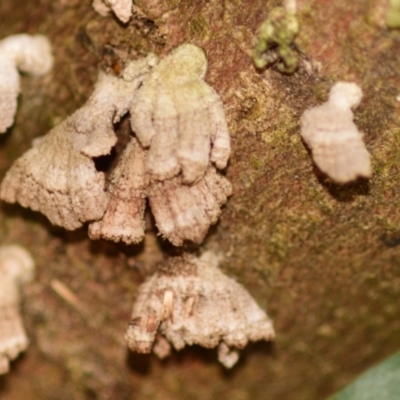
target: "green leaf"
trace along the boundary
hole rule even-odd
[[[399,352],[386,359],[376,366],[370,369],[355,380],[355,381],[333,396],[328,399],[331,400],[395,400],[400,399],[400,352]]]

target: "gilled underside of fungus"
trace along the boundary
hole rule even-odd
[[[210,165],[203,177],[196,183],[188,185],[182,183],[182,177],[178,176],[164,181],[152,181],[146,170],[145,163],[147,151],[142,148],[135,138],[131,139],[109,180],[107,189],[110,199],[104,215],[100,221],[92,222],[89,226],[89,236],[93,239],[103,238],[115,241],[122,241],[128,244],[140,242],[144,236],[144,214],[147,197],[159,232],[173,244],[180,247],[186,239],[200,245],[207,233],[210,225],[216,223],[221,213],[221,206],[226,203],[228,197],[231,193],[231,186],[228,180],[217,172],[214,166]]]

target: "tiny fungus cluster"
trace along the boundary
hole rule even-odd
[[[0,185],[0,199],[42,213],[53,224],[71,231],[84,227],[91,239],[136,244],[145,240],[146,223],[171,245],[162,247],[170,252],[138,289],[125,336],[126,347],[137,353],[153,354],[162,359],[189,346],[200,346],[215,349],[220,363],[230,369],[238,362],[240,351],[250,342],[275,340],[273,321],[243,286],[223,273],[218,266],[223,256],[200,248],[212,225],[217,223],[233,189],[225,174],[231,151],[230,137],[223,104],[218,94],[205,80],[208,64],[206,53],[197,45],[185,43],[178,46],[162,59],[152,53],[133,61],[123,60],[124,69],[119,77],[101,71],[92,93],[84,105],[42,137],[35,139],[30,149],[13,163]],[[273,137],[275,151],[263,160],[245,160],[257,140],[255,133],[267,119],[259,118],[264,108],[282,110],[293,128],[292,111],[300,109],[297,93],[303,93],[321,78],[302,74],[303,66],[310,65],[305,51],[345,60],[360,36],[367,43],[380,43],[380,55],[392,45],[387,30],[400,28],[400,0],[386,0],[386,32],[379,33],[386,40],[377,42],[368,27],[367,35],[359,35],[359,22],[350,21],[351,12],[342,23],[330,24],[336,11],[328,10],[323,39],[300,34],[300,21],[311,26],[315,21],[314,2],[302,2],[299,16],[295,0],[266,2],[150,0],[88,0],[87,6],[103,16],[113,15],[117,28],[111,24],[99,35],[101,23],[84,20],[81,31],[95,33],[93,43],[114,42],[124,46],[139,52],[150,47],[167,49],[180,38],[188,37],[207,46],[217,59],[213,60],[222,87],[228,86],[224,73],[240,82],[225,90],[228,98],[242,98],[244,105],[236,114],[237,127],[251,127],[245,134],[237,133],[235,138],[245,153],[237,156],[238,166],[231,176],[242,177],[239,165],[252,165],[256,182],[249,193],[257,196],[257,210],[288,182],[275,173],[289,148],[281,146],[281,131]],[[299,122],[299,132],[318,169],[339,185],[372,176],[371,158],[361,132],[354,121],[353,110],[359,106],[364,93],[356,83],[339,81],[331,86],[328,100],[304,111]],[[232,222],[237,226],[246,218],[247,225],[231,235],[226,246],[232,248],[250,231],[244,245],[243,259],[263,248],[264,254],[257,259],[257,265],[272,254],[274,259],[295,260],[299,266],[311,260],[310,254],[296,254],[296,249],[311,236],[312,245],[324,235],[316,227],[331,225],[337,214],[326,217],[324,208],[340,207],[324,197],[314,209],[307,209],[304,218],[289,218],[305,225],[281,229],[286,214],[309,208],[309,203],[292,196],[308,194],[313,185],[302,185],[268,209],[280,208],[278,218],[274,215],[261,228],[262,232],[252,241],[255,228],[247,226],[260,212],[244,212],[240,201],[232,207]],[[27,251],[16,245],[0,245],[0,376],[9,372],[11,362],[27,349],[29,341],[20,312],[21,286],[34,277],[34,262]],[[48,73],[54,64],[50,41],[42,35],[17,34],[0,41],[0,135],[14,124],[20,90],[20,73],[38,76]],[[341,72],[336,64],[329,69],[337,76],[361,76],[354,63],[367,57],[357,42],[357,53],[351,56],[351,65]],[[279,88],[278,101],[260,99],[256,83],[271,79],[267,86]],[[259,239],[271,225],[278,229],[274,256]],[[252,58],[248,58],[251,26],[262,12],[263,3],[267,17],[254,34]],[[107,171],[98,167],[98,157],[116,155]],[[395,59],[388,53],[379,68],[392,72]],[[258,184],[273,180],[277,182],[267,197]],[[303,307],[319,334],[319,315]],[[251,2],[249,15],[241,16],[231,10]],[[98,362],[95,357],[87,369],[77,374],[92,379],[91,365]],[[348,36],[342,31],[333,42],[328,29],[349,30]],[[353,223],[341,226],[328,238],[334,238],[347,227],[358,228]],[[291,360],[287,357],[272,367],[279,370]],[[127,116],[131,125],[123,124],[116,135],[116,125]],[[50,285],[61,294],[64,289],[55,279]],[[286,269],[282,279],[291,281],[292,268]],[[260,162],[267,159],[276,165],[258,168]],[[323,361],[324,373],[330,379],[330,365]],[[271,67],[284,74],[276,80],[276,73],[264,70]],[[299,277],[305,281],[316,274],[312,271]],[[107,369],[99,377],[108,386]],[[363,77],[364,88],[371,84],[371,77]],[[235,396],[250,397],[247,393],[229,391]],[[286,311],[295,301],[293,295],[286,303]],[[139,34],[134,43],[128,43],[131,34]],[[350,246],[342,256],[352,255],[354,248]],[[348,216],[349,202],[340,217]],[[375,1],[365,1],[359,12]],[[353,42],[343,48],[346,36]],[[106,344],[115,338],[104,334]],[[346,288],[339,279],[334,287]],[[393,225],[388,218],[379,225]],[[295,236],[301,239],[294,245],[290,242]],[[294,354],[308,346],[296,346]],[[289,147],[298,147],[298,137]],[[72,11],[79,2],[67,5]],[[61,23],[53,33],[63,31]],[[271,119],[267,124],[273,127],[277,122]],[[292,314],[280,326],[287,326]],[[374,78],[390,75],[379,72]],[[145,7],[157,12],[146,14]],[[93,392],[88,384],[85,394]],[[370,57],[376,66],[378,57]],[[289,75],[299,71],[292,81]],[[81,349],[75,345],[74,356]],[[338,327],[328,325],[329,332]]]
[[[144,239],[146,203],[150,206],[159,233],[175,246],[183,246],[187,242],[202,243],[211,225],[217,222],[223,206],[232,192],[231,184],[221,172],[227,165],[230,154],[230,138],[223,105],[217,93],[204,80],[207,68],[207,58],[202,49],[192,44],[181,44],[160,61],[154,54],[128,63],[121,77],[100,73],[93,93],[82,107],[43,137],[35,140],[32,148],[16,160],[6,175],[0,187],[0,198],[10,203],[17,203],[42,213],[55,225],[74,230],[87,223],[90,238],[111,240],[128,244],[139,243]],[[218,270],[218,255],[208,252],[199,257],[180,251],[180,256],[168,257],[155,274],[147,279],[139,290],[126,338],[129,349],[144,353],[152,352],[162,358],[170,354],[172,347],[179,350],[186,346],[195,344],[210,348],[218,347],[218,359],[225,367],[230,368],[238,361],[238,351],[250,341],[272,340],[275,336],[272,322],[244,288]],[[359,177],[371,177],[371,160],[360,133],[353,121],[352,108],[357,107],[362,97],[362,90],[355,83],[337,82],[331,89],[328,102],[304,112],[301,121],[301,136],[309,147],[316,165],[334,181],[344,184]],[[18,70],[38,75],[48,72],[53,62],[49,41],[43,36],[14,35],[0,42],[0,133],[13,124],[20,87]],[[0,373],[7,372],[12,359],[28,345],[18,310],[18,285],[32,275],[33,262],[23,249],[15,247],[0,248]],[[299,65],[293,42],[299,30],[295,0],[286,0],[284,8],[275,8],[261,28],[253,55],[257,67],[262,68],[274,63],[281,72],[293,73]],[[114,169],[108,174],[96,168],[94,158],[110,154],[117,141],[113,125],[130,112],[132,132],[126,140],[127,144]],[[93,0],[93,8],[104,16],[112,10],[122,22],[127,22],[132,14],[132,0]]]
[[[187,241],[202,244],[211,224],[216,223],[232,190],[231,184],[219,171],[226,168],[230,154],[230,139],[222,102],[217,94],[204,80],[207,67],[207,60],[203,50],[193,44],[182,44],[161,61],[153,54],[128,64],[121,77],[100,73],[93,93],[82,107],[43,137],[35,140],[32,148],[15,161],[3,180],[0,190],[1,200],[16,203],[42,213],[54,224],[73,231],[88,222],[89,236],[93,239],[101,238],[129,244],[141,242],[144,238],[146,199],[149,203],[158,231],[175,246],[183,246]],[[130,349],[141,352],[151,352],[158,330],[162,336],[154,346],[154,352],[161,357],[169,353],[169,343],[178,350],[187,345],[197,344],[207,347],[219,347],[219,361],[229,369],[237,362],[239,349],[251,341],[274,339],[274,333],[271,320],[257,305],[245,289],[220,271],[212,257],[199,259],[184,253],[179,257],[170,257],[154,276],[148,279],[140,290],[126,338]],[[96,168],[94,158],[109,154],[117,141],[113,125],[130,111],[132,132],[117,164],[108,176]],[[117,4],[107,0],[108,7]]]

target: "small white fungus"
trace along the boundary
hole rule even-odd
[[[20,246],[16,245],[5,245],[0,247],[0,375],[9,372],[10,367],[9,363],[21,353],[27,349],[29,341],[25,331],[20,313],[20,285],[28,282],[33,279],[34,271],[34,261],[28,252]]]
[[[329,99],[326,103],[305,111],[301,119],[301,136],[312,151],[312,156],[316,165],[333,180],[339,183],[346,183],[360,177],[370,177],[372,173],[370,155],[365,146],[362,134],[353,121],[353,114],[352,109],[358,106],[362,97],[362,91],[355,83],[337,82],[330,90]]]
[[[93,0],[92,5],[94,9],[98,13],[103,16],[107,16],[110,12],[112,10],[120,21],[124,23],[128,22],[132,14],[132,0]]]
[[[32,36],[25,34],[16,34],[8,37],[0,41],[0,133],[4,133],[13,123],[17,107],[17,100],[20,90],[20,78],[18,70],[29,74],[38,76],[46,74],[52,68],[53,60],[50,43],[46,37],[42,35],[36,35]]]

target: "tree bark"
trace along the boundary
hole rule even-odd
[[[12,366],[12,373],[0,379],[0,392],[7,399],[133,399],[315,399],[323,399],[356,377],[360,372],[400,348],[400,198],[399,194],[400,146],[400,102],[395,99],[400,93],[400,33],[386,28],[386,0],[333,1],[301,0],[297,2],[300,31],[295,43],[300,62],[297,72],[287,76],[271,68],[259,72],[250,57],[257,30],[278,1],[252,0],[164,0],[138,1],[133,18],[124,26],[112,15],[103,18],[92,10],[90,0],[32,1],[0,0],[0,38],[19,32],[46,34],[54,47],[55,65],[50,75],[42,78],[23,77],[17,117],[13,128],[0,138],[1,177],[15,160],[29,148],[33,138],[43,135],[82,104],[91,93],[99,67],[117,74],[126,59],[142,56],[152,51],[163,57],[178,44],[188,42],[202,46],[210,62],[206,80],[221,96],[229,123],[233,149],[226,175],[235,188],[218,224],[211,231],[203,247],[224,252],[222,269],[245,286],[274,320],[277,337],[274,345],[254,344],[242,352],[242,360],[231,373],[222,370],[213,351],[191,347],[161,363],[155,357],[129,354],[123,340],[137,286],[171,248],[156,237],[156,230],[149,220],[145,244],[129,247],[101,241],[90,242],[84,229],[70,233],[51,226],[43,216],[17,206],[2,205],[0,216],[0,242],[22,244],[31,252],[37,263],[37,280],[25,288],[24,317],[32,343],[26,355]],[[331,84],[339,80],[356,82],[364,92],[363,102],[355,112],[355,122],[365,134],[365,143],[372,156],[373,178],[339,186],[332,182],[313,165],[311,156],[299,134],[299,120],[304,110],[325,101]],[[59,283],[75,296],[77,303],[71,303],[59,289]],[[122,133],[129,129],[127,117],[117,128]]]

